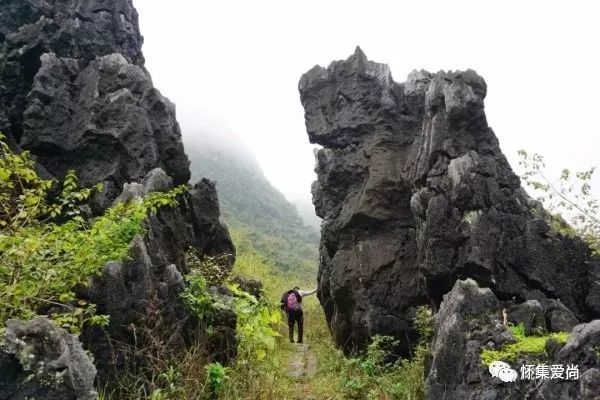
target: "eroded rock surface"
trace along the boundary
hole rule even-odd
[[[517,341],[510,330],[505,326],[499,309],[509,308],[512,302],[499,300],[489,288],[480,288],[474,280],[468,279],[463,281],[457,281],[453,289],[445,296],[435,320],[436,337],[432,344],[432,359],[426,383],[426,398],[431,399],[460,400],[520,400],[524,399],[547,400],[570,400],[593,399],[600,397],[600,386],[595,379],[598,375],[600,364],[600,320],[578,325],[572,332],[566,344],[547,342],[545,350],[535,354],[522,354],[508,364],[515,372],[516,380],[510,383],[492,376],[487,366],[482,363],[481,352],[486,349],[499,349]],[[575,365],[579,376],[568,379],[564,371],[561,378],[557,377],[544,379],[538,377],[537,372],[527,375],[521,369],[528,365],[562,366],[564,370]],[[525,302],[515,307],[530,309],[531,303]],[[520,319],[515,323],[524,323]]]
[[[439,72],[413,71],[405,83],[394,82],[388,67],[368,60],[361,49],[346,60],[333,62],[327,69],[317,66],[302,76],[299,86],[310,141],[324,147],[316,154],[318,180],[313,186],[313,200],[318,215],[323,218],[319,280],[319,296],[336,341],[348,351],[361,346],[374,334],[387,334],[405,338],[405,346],[414,339],[411,323],[417,305],[439,306],[443,295],[451,290],[457,279],[472,278],[501,299],[534,300],[550,314],[544,316],[552,327],[567,326],[599,316],[598,267],[585,244],[554,232],[545,221],[542,208],[528,197],[500,149],[497,138],[487,123],[483,107],[487,89],[485,81],[473,71]]]
[[[180,297],[181,291],[185,288],[184,275],[190,271],[185,262],[185,254],[188,249],[194,249],[200,256],[218,256],[227,264],[223,266],[230,273],[235,259],[235,249],[226,229],[220,222],[219,204],[214,182],[203,180],[181,196],[177,207],[160,209],[156,215],[149,216],[145,222],[146,232],[144,236],[137,236],[131,241],[128,260],[106,264],[101,274],[93,280],[89,288],[80,292],[80,297],[97,305],[97,313],[110,315],[110,325],[104,329],[88,328],[82,338],[85,345],[93,352],[101,381],[105,384],[110,382],[111,377],[128,368],[133,370],[146,362],[149,354],[139,350],[146,348],[151,350],[151,344],[156,342],[169,343],[167,351],[181,350],[199,334],[199,320],[183,304]],[[223,310],[215,316],[214,325],[220,336],[219,346],[215,346],[214,352],[222,362],[228,362],[235,354],[235,339],[236,316],[227,310]],[[139,183],[126,184],[123,192],[115,201],[131,201],[153,191],[167,191],[173,188],[173,183],[161,169],[154,169]]]
[[[184,151],[174,105],[155,88],[145,67],[137,13],[131,0],[3,0],[0,4],[0,127],[12,148],[29,150],[34,155],[43,176],[61,179],[68,170],[74,169],[83,187],[103,183],[103,192],[94,194],[92,207],[99,214],[117,201],[126,202],[155,191],[165,191],[190,181],[189,161]],[[88,288],[77,288],[78,296],[96,305],[98,314],[108,314],[111,323],[104,329],[86,327],[81,337],[83,343],[94,355],[101,387],[115,387],[115,381],[110,378],[125,372],[133,376],[149,371],[143,364],[170,351],[182,351],[202,330],[197,317],[185,309],[180,295],[186,284],[184,278],[189,269],[185,262],[185,252],[192,247],[199,257],[217,256],[226,263],[223,268],[230,270],[235,258],[235,251],[227,230],[219,221],[219,205],[214,183],[202,180],[181,194],[178,207],[161,209],[146,219],[144,235],[135,237],[131,244],[128,260],[109,262]],[[214,354],[222,362],[228,361],[236,352],[236,315],[230,309],[214,315],[215,342]],[[0,391],[4,390],[6,382],[0,382]]]
[[[82,347],[78,338],[55,326],[47,319],[40,317],[27,322],[12,320],[8,321],[4,335],[0,340],[0,399],[7,400],[43,399],[48,400],[94,400],[98,397],[93,385],[96,374],[96,369]]]
[[[130,0],[91,0],[85,1],[63,0],[43,1],[6,0],[0,7],[0,127],[14,147],[30,150],[50,176],[62,177],[70,168],[76,171],[83,184],[105,183],[105,194],[97,206],[103,208],[119,194],[124,183],[141,179],[152,169],[160,166],[177,184],[186,183],[190,179],[189,162],[182,146],[180,129],[175,117],[175,107],[154,88],[150,76],[144,67],[144,60],[141,50],[143,39],[139,31],[137,13]]]

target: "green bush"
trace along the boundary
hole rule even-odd
[[[528,356],[541,357],[545,356],[546,350],[546,344],[548,340],[552,339],[559,343],[563,344],[567,342],[569,337],[569,333],[563,332],[553,333],[546,335],[525,335],[525,328],[523,324],[509,327],[517,341],[515,343],[509,344],[497,350],[486,349],[481,352],[481,360],[486,366],[490,365],[493,361],[500,361],[511,362],[515,361],[520,357]]]
[[[144,232],[142,224],[148,213],[155,213],[159,207],[174,205],[183,188],[177,188],[168,193],[152,193],[145,198],[115,205],[102,216],[91,219],[84,217],[85,202],[96,188],[80,189],[74,172],[68,172],[57,197],[50,194],[56,182],[40,178],[35,171],[35,164],[29,153],[14,154],[0,137],[0,326],[4,326],[7,319],[14,318],[29,319],[40,313],[48,315],[60,325],[74,333],[78,332],[84,322],[105,326],[109,322],[108,317],[95,315],[95,306],[76,299],[75,288],[87,286],[91,277],[99,273],[106,262],[126,258],[129,245],[134,236]]]
[[[205,367],[206,371],[206,386],[208,387],[211,394],[216,395],[220,394],[223,390],[228,376],[229,368],[225,367],[217,362],[213,362],[215,363],[211,363]]]
[[[204,326],[208,327],[211,323],[214,312],[214,301],[207,289],[207,284],[205,278],[197,272],[192,272],[184,277],[186,279],[187,285],[180,295],[183,302],[191,312],[193,312],[202,322]]]

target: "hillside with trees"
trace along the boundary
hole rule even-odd
[[[196,135],[193,143],[186,143],[186,150],[191,161],[192,181],[205,177],[216,182],[223,221],[234,231],[254,248],[271,260],[280,271],[300,270],[316,278],[316,268],[318,261],[318,251],[319,235],[315,229],[306,225],[295,206],[291,203],[267,180],[252,153],[240,143],[223,143],[223,139],[217,139]],[[236,243],[238,249],[244,243]],[[205,139],[198,141],[199,136]]]

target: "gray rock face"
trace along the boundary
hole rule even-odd
[[[135,356],[136,350],[144,347],[142,341],[152,337],[168,337],[171,350],[184,348],[198,326],[198,320],[185,308],[179,296],[185,286],[183,275],[189,272],[185,262],[185,251],[193,247],[200,255],[215,256],[229,255],[227,267],[231,270],[235,257],[235,249],[226,229],[219,221],[219,206],[214,183],[204,179],[181,196],[178,207],[160,209],[158,213],[147,218],[145,236],[136,236],[130,245],[128,261],[108,263],[98,277],[94,278],[89,288],[81,291],[79,296],[97,305],[97,313],[110,315],[110,326],[105,329],[88,328],[81,339],[94,355],[100,379],[103,383],[109,383],[111,376],[126,368],[139,367],[144,361],[144,355]],[[163,171],[158,169],[150,172],[141,183],[128,184],[116,201],[128,201],[153,191],[163,191],[171,189],[173,184]],[[235,343],[235,313],[232,322],[230,314],[215,323],[215,329],[226,329],[234,335],[223,339]],[[235,346],[216,349],[228,356],[220,358],[223,363],[235,355]]]
[[[497,378],[492,378],[486,367],[482,365],[480,353],[484,347],[501,347],[516,341],[513,335],[503,326],[500,312],[501,304],[491,290],[486,288],[479,288],[475,281],[470,279],[465,281],[457,281],[451,292],[444,296],[444,300],[436,317],[436,338],[433,345],[431,366],[427,380],[427,398],[452,400],[505,399],[523,399],[523,388],[519,388],[518,384],[505,385]]]
[[[98,398],[93,386],[96,374],[96,370],[76,337],[55,326],[47,319],[40,317],[27,322],[12,320],[7,322],[5,335],[0,340],[0,399],[7,400],[43,399],[48,400],[93,400]]]
[[[9,135],[9,142],[33,153],[41,165],[52,176],[62,177],[70,169],[74,169],[84,185],[104,182],[106,199],[98,205],[102,208],[119,194],[124,183],[141,179],[154,168],[161,167],[177,184],[186,183],[190,179],[189,162],[182,146],[180,129],[175,117],[175,107],[154,88],[150,76],[144,68],[137,14],[130,0],[48,1],[7,0],[0,7],[0,117],[0,129]]]
[[[103,182],[103,192],[95,194],[93,200],[94,212],[101,212],[116,202],[126,202],[155,191],[165,191],[190,180],[189,162],[182,146],[180,129],[175,116],[175,106],[159,93],[144,67],[137,13],[131,0],[3,0],[0,4],[0,130],[7,135],[10,146],[31,151],[38,162],[40,171],[44,176],[61,178],[69,170],[74,169],[84,187]],[[183,276],[189,271],[185,263],[185,252],[192,247],[201,256],[226,256],[230,270],[235,258],[235,251],[227,230],[219,221],[219,205],[214,183],[203,179],[180,196],[178,207],[161,209],[145,221],[145,234],[134,239],[130,246],[128,260],[108,263],[88,288],[78,288],[79,297],[97,305],[97,313],[110,315],[110,325],[104,329],[86,327],[80,339],[94,355],[100,384],[111,386],[110,377],[122,372],[143,373],[148,350],[155,343],[169,343],[160,350],[181,350],[194,339],[200,321],[183,306],[180,295],[185,283]],[[219,329],[222,360],[232,357],[236,349],[235,312],[220,314],[214,328]]]
[[[461,400],[520,400],[524,399],[547,400],[569,400],[594,399],[600,396],[600,387],[595,379],[598,375],[600,364],[600,356],[597,352],[600,344],[600,320],[576,326],[565,346],[556,343],[559,351],[555,351],[547,344],[545,353],[526,355],[509,364],[518,374],[515,382],[503,382],[497,377],[492,377],[487,367],[481,362],[481,352],[485,349],[498,349],[517,340],[503,324],[500,309],[510,307],[510,302],[502,302],[487,288],[480,288],[475,281],[469,279],[464,281],[457,281],[455,286],[444,298],[436,318],[436,337],[432,345],[432,360],[426,383],[427,399]],[[522,379],[521,370],[522,365],[540,365],[538,364],[570,366],[576,365],[580,373],[579,379]],[[537,309],[539,304],[535,305],[528,301],[516,306],[515,309],[526,310]]]
[[[539,206],[528,197],[500,149],[497,138],[487,123],[484,111],[486,84],[474,71],[432,73],[421,71],[411,73],[405,83],[395,83],[387,66],[368,61],[361,49],[346,60],[333,62],[328,68],[315,67],[301,77],[299,87],[310,142],[324,146],[316,155],[318,181],[313,184],[313,201],[318,215],[323,218],[319,280],[319,296],[336,341],[347,350],[362,346],[374,334],[388,334],[403,338],[412,336],[411,323],[416,306],[431,304],[437,307],[457,279],[472,278],[482,286],[489,287],[500,299],[537,300],[546,310],[548,302],[559,300],[576,319],[583,321],[600,315],[592,277],[598,273],[598,263],[591,259],[589,249],[580,241],[557,235],[533,209]],[[556,324],[573,322],[561,321],[557,313]]]

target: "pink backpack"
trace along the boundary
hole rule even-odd
[[[294,292],[292,292],[287,296],[286,303],[286,309],[288,312],[291,311],[296,311],[300,309],[302,304],[298,302],[298,298]]]

